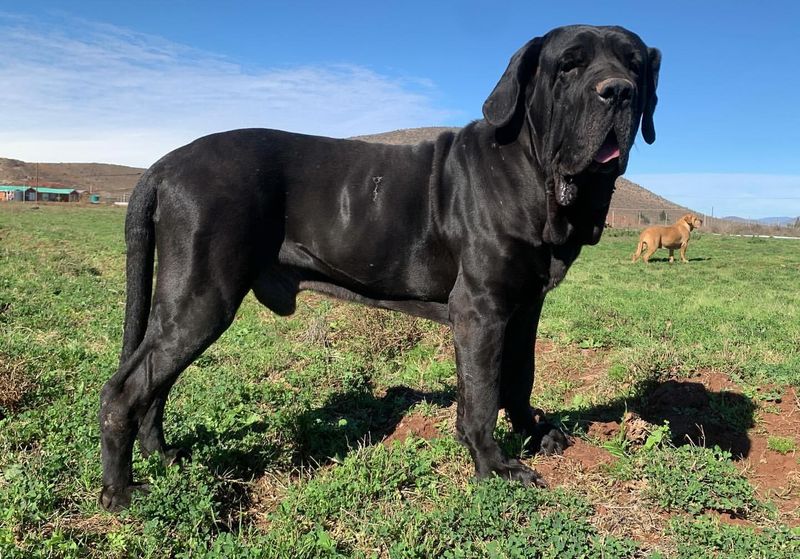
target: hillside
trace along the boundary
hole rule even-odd
[[[144,169],[117,165],[90,163],[29,163],[17,160],[0,158],[0,184],[15,184],[70,187],[92,191],[108,199],[117,199],[130,193]],[[681,213],[687,210],[621,177],[617,183],[617,189],[612,202],[612,213],[609,218],[616,225],[635,225],[657,221],[666,215],[668,220],[673,220]],[[457,128],[427,127],[392,131],[385,133],[355,137],[360,140],[393,144],[410,144],[433,139],[440,133],[447,130],[458,130]]]
[[[30,163],[12,159],[0,158],[0,184],[65,187],[88,190],[105,198],[116,198],[130,193],[144,169],[119,165],[92,163]]]

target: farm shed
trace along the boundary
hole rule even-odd
[[[35,189],[37,192],[37,200],[45,202],[78,202],[80,198],[80,194],[76,189],[62,188],[39,187]]]
[[[34,188],[26,186],[0,185],[0,201],[37,201],[37,194]]]

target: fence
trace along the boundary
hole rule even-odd
[[[609,210],[606,221],[611,228],[629,228],[638,229],[653,225],[666,225],[674,223],[689,211],[673,208],[613,208]],[[727,234],[790,236],[800,236],[800,217],[793,223],[785,225],[767,225],[753,220],[726,220],[698,213],[697,215],[703,220],[702,230],[711,232]]]
[[[612,208],[608,211],[607,222],[611,227],[624,228],[635,228],[653,225],[667,225],[675,222],[682,216],[686,214],[686,210],[671,208]],[[705,215],[700,218],[705,220]]]

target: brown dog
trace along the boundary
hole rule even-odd
[[[702,226],[702,220],[694,214],[687,213],[671,226],[653,226],[646,229],[640,234],[638,246],[632,258],[632,263],[636,261],[646,247],[646,251],[642,258],[646,264],[654,252],[659,248],[669,248],[669,263],[674,262],[674,250],[679,248],[682,262],[688,262],[685,255],[691,231],[695,228]]]

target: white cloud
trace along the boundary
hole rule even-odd
[[[247,68],[220,56],[114,26],[72,19],[58,22],[0,14],[0,105],[4,123],[0,132],[0,156],[36,161],[95,161],[147,166],[166,152],[204,134],[238,127],[265,127],[341,137],[443,123],[456,116],[435,106],[436,89],[429,81],[390,77],[354,64],[273,68]]]
[[[790,217],[800,216],[800,175],[782,175],[735,173],[674,173],[672,174],[633,174],[627,177],[631,180],[667,199],[698,211],[717,216],[734,216],[754,218],[785,216]]]

